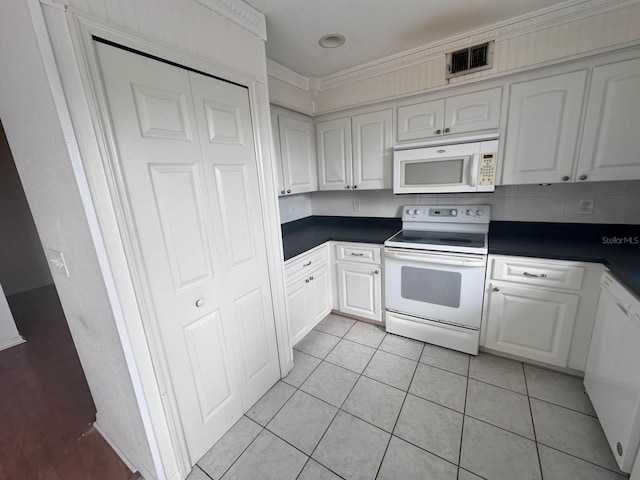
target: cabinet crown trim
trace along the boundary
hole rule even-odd
[[[288,80],[286,75],[280,75],[280,68],[290,70],[271,60],[268,64],[268,75],[310,92],[321,92],[365,79],[374,77],[419,64],[444,55],[448,52],[491,40],[503,40],[546,29],[584,18],[599,15],[633,3],[637,0],[572,0],[507,20],[451,38],[443,42],[437,42],[389,56],[318,78],[308,78],[306,82],[295,79]],[[212,0],[196,0],[203,2]]]

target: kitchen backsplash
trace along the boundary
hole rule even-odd
[[[622,182],[618,181],[568,184],[499,186],[494,193],[413,195],[394,195],[391,190],[315,192],[284,197],[280,197],[280,211],[282,223],[313,215],[384,217],[399,217],[402,205],[415,203],[460,204],[488,204],[492,206],[492,220],[514,221],[640,224],[640,181]],[[579,202],[587,199],[594,200],[593,215],[578,215]]]

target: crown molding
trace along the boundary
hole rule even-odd
[[[194,1],[215,12],[250,32],[265,41],[267,40],[266,29],[266,22],[264,14],[259,11],[248,4],[241,0],[194,0]]]
[[[320,92],[365,79],[374,77],[426,62],[460,48],[492,40],[504,40],[557,26],[584,18],[605,13],[640,1],[640,0],[572,0],[501,22],[435,43],[409,50],[316,79],[307,79],[310,88],[316,92]],[[284,78],[276,77],[300,88],[301,82],[293,83]],[[294,72],[298,76],[302,76]]]
[[[267,58],[267,69],[268,75],[272,77],[287,83],[308,92],[310,88],[311,83],[310,79],[272,60]]]

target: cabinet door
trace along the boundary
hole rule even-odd
[[[359,189],[384,189],[391,188],[392,160],[391,152],[392,144],[392,109],[355,116],[351,118],[352,128],[353,154],[353,187]]]
[[[581,106],[583,99],[587,74],[586,70],[516,84],[511,87],[507,125],[502,184],[557,183],[570,180],[575,156],[580,123]]]
[[[310,285],[310,279],[306,277],[295,282],[286,287],[286,300],[288,324],[291,346],[297,343],[310,331],[310,317],[309,306],[313,301]]]
[[[562,367],[566,366],[579,298],[580,295],[541,290],[525,286],[516,286],[497,284],[490,284],[487,315],[484,321],[484,326],[487,330],[485,344],[487,348]]]
[[[382,292],[380,266],[376,265],[353,264],[344,262],[337,262],[339,308],[341,312],[347,314],[371,320],[382,322],[381,296]]]
[[[316,133],[318,149],[319,190],[341,190],[350,189],[352,185],[352,159],[351,118],[346,118],[316,123]]]
[[[284,185],[287,193],[291,194],[317,191],[316,160],[312,124],[309,122],[283,116],[279,116],[279,124],[284,177]]]
[[[447,98],[445,103],[444,134],[455,134],[492,129],[497,129],[499,125],[501,99],[502,89],[500,87],[489,90],[451,97]]]
[[[332,306],[332,301],[331,278],[330,271],[328,265],[314,271],[311,275],[311,280],[310,284],[311,294],[313,298],[313,310],[309,316],[310,323],[308,328],[312,329],[324,318],[331,312]]]
[[[632,60],[594,68],[589,96],[577,174],[578,181],[600,181],[640,179],[640,128],[640,59]]]
[[[271,119],[272,131],[274,148],[274,152],[277,169],[277,173],[278,191],[279,196],[286,194],[286,191],[284,181],[284,175],[282,157],[280,141],[280,134],[278,122],[278,118],[277,114],[271,113]]]
[[[444,121],[445,105],[445,100],[437,100],[398,107],[398,114],[397,139],[398,142],[435,137],[442,135]]]

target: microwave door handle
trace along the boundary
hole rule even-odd
[[[419,255],[415,255],[390,251],[385,252],[386,257],[395,259],[415,261],[425,263],[441,264],[468,267],[481,267],[486,265],[485,260],[461,260],[439,257],[434,257]]]
[[[476,187],[478,182],[478,171],[479,167],[480,153],[472,155],[471,168],[471,173],[470,186],[472,187]]]

